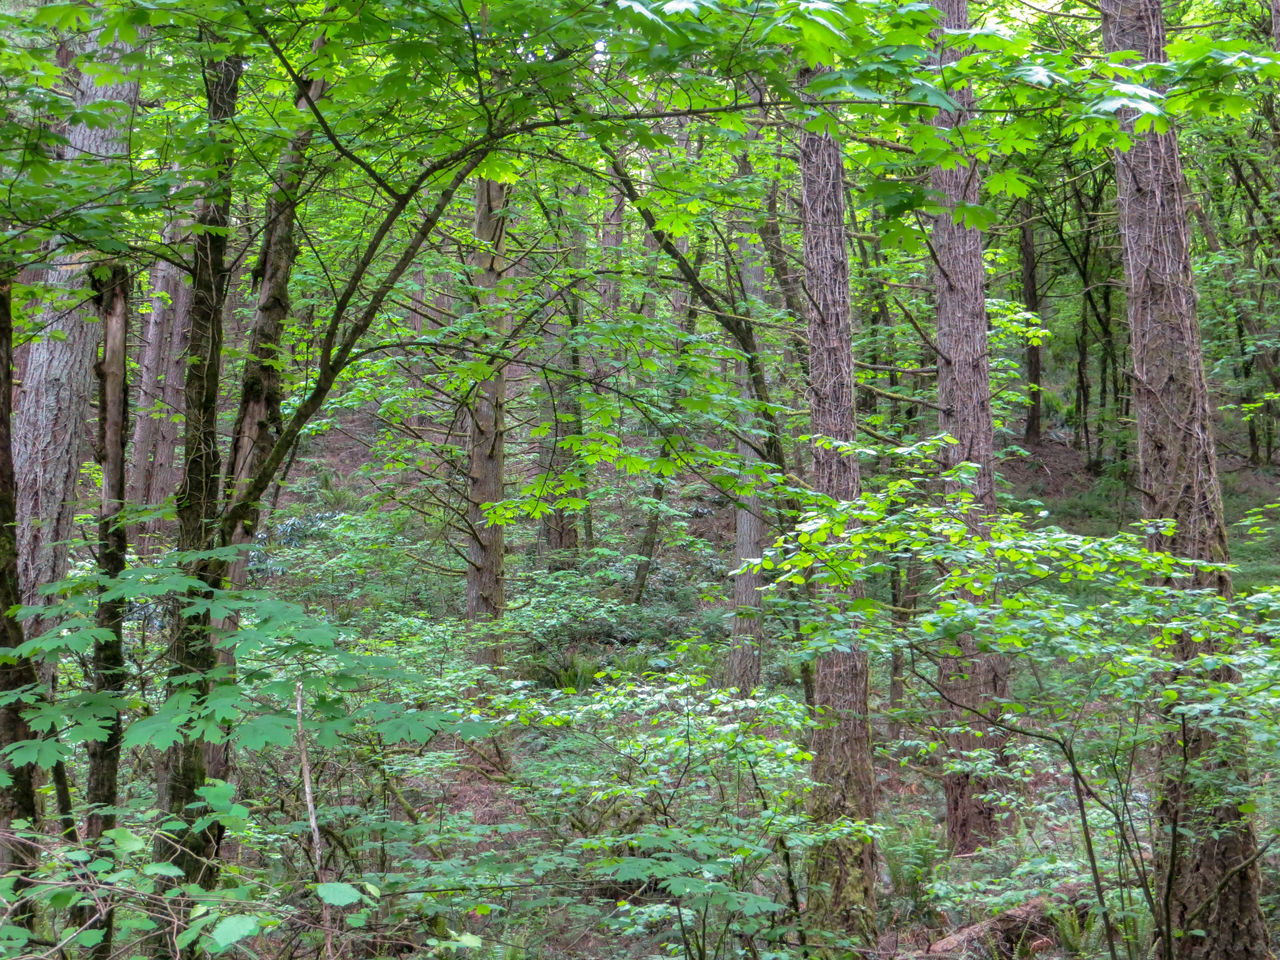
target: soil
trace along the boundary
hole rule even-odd
[[[1085,493],[1093,486],[1097,478],[1090,470],[1084,454],[1066,443],[1048,440],[1039,444],[1021,446],[1028,454],[1023,456],[1007,450],[997,468],[1016,496],[1030,496],[1039,499],[1059,500]]]

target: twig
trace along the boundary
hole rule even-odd
[[[323,843],[314,801],[311,769],[304,731],[303,682],[298,680],[295,686],[297,745],[300,753],[304,797],[312,836],[312,848],[317,882],[324,882]],[[321,897],[321,919],[325,937],[325,952],[327,960],[334,960],[333,930],[330,905]]]

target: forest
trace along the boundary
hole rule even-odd
[[[48,960],[851,960],[855,959],[1271,960],[1280,946],[1280,440],[1280,0],[0,0],[0,957]]]

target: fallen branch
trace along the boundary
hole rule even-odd
[[[1054,948],[1057,944],[1058,930],[1055,918],[1067,910],[1074,911],[1082,923],[1091,906],[1091,899],[1084,895],[1088,889],[1081,884],[1036,897],[1017,907],[963,928],[932,944],[916,957],[948,957],[954,960],[1011,960]]]

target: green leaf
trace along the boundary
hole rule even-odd
[[[140,851],[146,847],[146,842],[130,830],[123,828],[112,828],[103,832],[103,836],[113,841],[114,847],[117,853],[125,855]]]
[[[239,941],[257,933],[260,928],[260,924],[257,917],[245,915],[235,915],[222,918],[214,927],[208,936],[216,951],[222,951]]]
[[[361,901],[361,895],[355,887],[346,883],[321,883],[316,886],[315,891],[322,902],[334,906],[348,906]]]
[[[154,862],[145,865],[142,869],[143,874],[151,876],[184,877],[185,874],[183,870],[175,864],[167,862]]]

